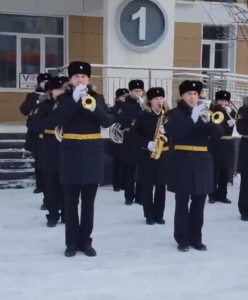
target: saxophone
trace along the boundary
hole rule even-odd
[[[154,137],[153,142],[155,142],[155,148],[151,153],[151,158],[157,160],[160,158],[164,144],[165,143],[168,141],[167,137],[160,133],[160,128],[165,122],[165,114],[163,110],[161,114],[161,115],[158,120]]]

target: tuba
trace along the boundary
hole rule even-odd
[[[168,141],[167,137],[164,135],[160,133],[160,128],[165,122],[165,113],[163,110],[162,113],[158,120],[154,137],[155,147],[155,148],[151,153],[151,158],[157,160],[160,158],[164,144],[165,143]]]

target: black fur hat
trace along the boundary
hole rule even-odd
[[[128,89],[124,88],[120,88],[118,89],[117,89],[115,93],[116,97],[117,98],[122,96],[126,94],[130,94],[129,93]]]
[[[62,77],[57,76],[55,77],[53,77],[49,82],[49,89],[51,90],[56,89],[60,89],[63,85],[64,83],[69,82],[69,78],[65,76],[60,76]]]
[[[40,73],[37,77],[37,82],[39,86],[41,82],[50,80],[52,78],[51,74],[47,73]]]
[[[80,61],[74,61],[70,63],[68,67],[68,74],[70,79],[73,75],[82,74],[88,76],[90,79],[91,75],[91,65],[89,63]]]
[[[194,91],[198,93],[199,94],[200,94],[202,89],[201,86],[203,86],[201,82],[200,81],[186,80],[182,82],[179,86],[179,90],[180,96],[181,96],[186,93],[190,91]]]
[[[219,100],[223,100],[230,101],[231,97],[231,93],[227,92],[229,91],[222,90],[217,92],[216,92],[215,96],[215,100],[217,101]]]
[[[136,90],[134,89],[139,89],[144,90],[144,82],[142,80],[136,79],[138,80],[132,80],[130,81],[128,87],[129,85],[129,91]]]
[[[163,88],[161,87],[154,87],[152,88],[151,88],[147,91],[146,96],[147,96],[147,100],[150,101],[155,98],[158,97],[163,97],[164,99],[165,95],[165,92]]]

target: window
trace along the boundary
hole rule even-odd
[[[45,71],[45,68],[50,67],[55,67],[64,65],[65,61],[64,54],[65,50],[64,23],[64,17],[29,16],[6,14],[0,14],[0,88],[20,88],[20,74],[37,74]]]
[[[228,26],[203,25],[203,30],[202,53],[202,68],[206,68],[227,69],[229,68],[229,57],[230,41],[231,37],[229,35],[230,30]]]

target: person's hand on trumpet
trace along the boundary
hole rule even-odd
[[[73,98],[75,102],[78,102],[81,98],[82,96],[86,96],[88,91],[87,86],[85,85],[80,84],[74,89],[73,94]]]

